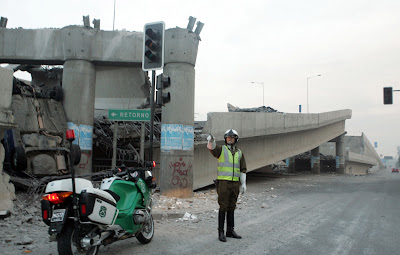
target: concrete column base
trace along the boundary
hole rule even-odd
[[[311,169],[312,173],[316,174],[320,174],[320,158],[319,147],[316,148],[312,150],[311,151]]]
[[[189,198],[193,196],[193,153],[191,152],[186,153],[183,151],[171,151],[169,152],[162,152],[160,156],[160,162],[162,167],[161,176],[160,191],[161,195],[170,197]]]

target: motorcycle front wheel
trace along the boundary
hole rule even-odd
[[[139,242],[143,244],[145,244],[149,243],[152,239],[154,235],[154,223],[152,215],[151,214],[149,219],[142,228],[140,232],[138,233],[136,237]]]
[[[91,246],[89,250],[84,250],[81,246],[77,247],[75,241],[75,235],[74,226],[73,222],[67,222],[62,231],[62,232],[58,234],[57,241],[57,246],[59,255],[79,255],[83,254],[88,255],[95,255],[97,254],[99,250],[99,246]],[[91,232],[90,230],[88,231],[84,231],[80,228],[79,239],[80,239],[85,235]]]

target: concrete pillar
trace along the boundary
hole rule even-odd
[[[193,128],[194,124],[195,75],[194,67],[196,60],[199,38],[197,34],[191,33],[186,29],[176,28],[166,30],[165,51],[165,65],[163,73],[171,78],[171,85],[168,90],[171,95],[171,101],[162,108],[162,125],[175,124]],[[180,149],[164,150],[162,142],[160,154],[160,191],[162,195],[177,197],[193,197],[194,148],[188,149]]]
[[[288,169],[288,173],[294,173],[295,171],[295,157],[291,157],[291,158],[286,159]]]
[[[76,138],[74,142],[81,147],[81,161],[75,168],[76,174],[90,173],[92,166],[92,140],[94,120],[95,87],[96,76],[95,67],[91,62],[84,60],[68,60],[64,63],[63,78],[62,83],[64,94],[64,98],[63,103],[69,128],[74,129]]]
[[[311,169],[312,173],[316,174],[320,174],[320,156],[319,147],[317,147],[312,150],[311,151]]]
[[[342,135],[336,138],[336,172],[339,174],[344,174],[345,172],[345,163],[344,144],[344,135]]]
[[[168,64],[164,69],[164,74],[171,78],[171,102],[163,108],[162,115],[162,124],[180,124],[184,126],[194,126],[194,67],[187,64],[177,64]],[[160,190],[162,195],[177,197],[192,197],[193,193],[193,162],[194,150],[173,150],[167,151],[161,150],[160,156],[161,162],[161,181]]]

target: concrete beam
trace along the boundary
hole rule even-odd
[[[10,29],[0,28],[0,63],[37,64],[62,65],[67,59],[82,59],[93,62],[96,65],[121,66],[136,66],[140,67],[142,58],[143,44],[143,36],[142,32],[113,31],[107,31],[77,26],[69,26],[59,29]]]
[[[384,166],[377,152],[373,146],[370,142],[368,138],[366,137],[364,133],[362,133],[362,136],[361,136],[364,147],[364,149],[363,154],[372,158],[377,162],[377,166],[379,169],[383,169],[384,167]]]
[[[376,159],[372,157],[359,154],[352,152],[347,152],[346,162],[353,162],[366,165],[370,165],[368,166],[371,167],[376,165],[379,163]]]
[[[352,175],[363,175],[368,173],[373,166],[379,165],[379,162],[373,157],[367,156],[352,152],[348,152],[346,158],[346,173]]]
[[[283,113],[245,112],[235,112],[223,113],[219,112],[213,113],[208,113],[207,118],[207,122],[203,130],[203,133],[210,133],[218,139],[223,140],[223,135],[227,129],[233,128],[238,131],[240,137],[252,137],[287,133],[313,129],[322,127],[334,123],[346,120],[351,118],[352,111],[348,109],[342,110],[317,114],[287,114]]]

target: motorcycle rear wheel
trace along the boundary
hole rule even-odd
[[[74,226],[73,222],[67,222],[64,228],[60,234],[58,234],[57,241],[57,246],[59,255],[78,255],[82,254],[89,255],[97,255],[99,250],[99,246],[93,246],[88,250],[87,251],[80,248],[81,247],[76,247],[74,231]],[[85,234],[87,233],[80,233],[80,240]],[[90,231],[85,231],[88,232]]]
[[[136,237],[139,242],[143,244],[145,244],[149,243],[152,239],[154,235],[154,223],[152,215],[150,215],[149,221],[147,221],[143,227],[140,232]]]

